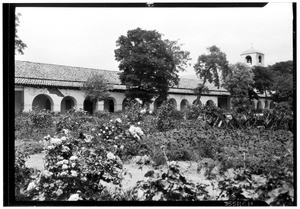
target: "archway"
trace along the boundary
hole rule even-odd
[[[252,57],[248,55],[249,56],[246,56],[245,60],[246,58],[246,63],[252,64]]]
[[[208,100],[206,103],[206,105],[211,107],[214,106],[214,102],[212,100]]]
[[[104,103],[104,110],[108,112],[114,112],[115,110],[115,103],[114,98],[109,98],[105,100]]]
[[[269,109],[269,104],[267,100],[265,100],[265,109]]]
[[[183,99],[180,104],[180,109],[181,111],[185,109],[188,105],[188,101],[185,99]]]
[[[262,105],[261,101],[258,101],[257,104],[257,108],[258,110],[262,110]]]
[[[172,99],[169,99],[169,101],[172,105],[175,111],[176,109],[177,111],[177,103],[175,99],[174,98],[170,98]]]
[[[95,110],[96,102],[93,101],[88,98],[87,97],[84,101],[83,105],[84,111],[86,111],[91,114],[93,114],[94,110]]]
[[[52,98],[47,95],[41,94],[37,96],[36,96],[33,101],[32,106],[34,108],[49,110],[51,111],[53,108],[53,103]]]
[[[197,100],[198,99],[194,100],[192,104],[195,105],[197,104]],[[200,100],[199,102],[199,106],[201,107],[202,106],[202,102]]]
[[[61,113],[65,113],[69,110],[76,106],[76,101],[73,97],[69,96],[66,96],[66,98],[65,96],[61,102]]]

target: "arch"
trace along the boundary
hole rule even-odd
[[[212,100],[208,100],[206,103],[206,105],[211,107],[215,105],[213,101]]]
[[[258,61],[261,65],[262,61],[262,56],[260,54],[258,57]]]
[[[258,101],[257,104],[257,109],[260,110],[262,109],[262,105],[261,101]]]
[[[75,99],[76,98],[74,98],[70,96],[66,96],[66,98],[65,96],[61,102],[61,113],[65,113],[69,110],[75,107],[76,107],[77,103]]]
[[[104,101],[104,110],[108,112],[114,112],[115,110],[116,100],[112,97],[109,98]]]
[[[272,109],[276,106],[275,105],[274,101],[271,101],[270,104],[270,109]]]
[[[51,97],[47,95],[43,94],[39,94],[41,95],[37,95],[34,99],[32,105],[33,108],[43,109],[52,111],[53,109],[53,101]]]
[[[245,57],[246,63],[248,63],[252,64],[252,57],[249,55]]]
[[[265,100],[265,109],[269,109],[269,105],[268,100]]]
[[[177,111],[177,103],[175,99],[174,98],[170,98],[172,99],[169,99],[169,101],[172,105],[175,111],[176,109]]]
[[[93,114],[93,113],[95,110],[96,106],[96,102],[91,100],[90,98],[86,98],[84,101],[83,106],[84,111],[86,111],[91,114]]]
[[[196,105],[197,101],[197,100],[198,99],[194,100],[192,104],[195,105]],[[202,106],[202,102],[200,100],[199,102],[199,106],[201,107]]]
[[[185,99],[183,99],[180,104],[180,109],[181,111],[185,109],[188,105],[188,101]]]

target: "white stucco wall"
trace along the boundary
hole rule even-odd
[[[24,105],[24,112],[32,111],[32,105],[35,98],[39,95],[46,95],[51,101],[51,111],[57,112],[61,111],[62,100],[69,95],[74,101],[76,110],[84,109],[84,104],[85,96],[84,92],[80,90],[70,89],[58,89],[60,93],[53,93],[53,89],[51,92],[46,88],[23,87],[24,97],[23,96]],[[168,99],[174,99],[176,103],[176,109],[179,110],[181,109],[181,103],[183,100],[187,100],[188,104],[192,104],[197,99],[197,95],[193,95],[173,94],[172,93],[168,95]],[[114,112],[122,111],[122,104],[125,98],[125,94],[122,92],[110,92],[112,98],[114,102]],[[217,107],[218,105],[218,96],[203,95],[200,100],[202,105],[205,105],[208,100],[212,100]],[[94,110],[95,111],[101,111],[105,110],[105,106],[107,106],[104,101],[98,101]],[[262,98],[260,99],[263,110],[265,107],[265,103],[266,99]],[[17,97],[18,107],[23,105],[21,100]],[[154,111],[154,102],[150,104],[150,110]],[[257,107],[257,100],[254,100],[255,107]],[[270,102],[272,101],[268,100],[268,109],[270,106]],[[16,95],[21,95],[17,93]]]

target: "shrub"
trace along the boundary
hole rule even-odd
[[[25,162],[28,157],[27,153],[25,153],[21,151],[16,151],[15,154],[14,170],[15,176],[15,193],[16,199],[20,200],[24,200],[28,199],[23,195],[30,181],[32,172],[32,169],[26,167]]]
[[[171,164],[167,171],[149,171],[144,175],[149,178],[143,181],[139,181],[136,185],[131,192],[131,200],[146,201],[195,201],[204,200],[208,197],[207,193],[201,185],[196,185],[187,181],[185,177],[181,174],[178,166],[174,164]]]
[[[118,185],[121,179],[122,161],[112,153],[107,151],[91,136],[81,139],[67,135],[68,136],[55,137],[50,139],[50,144],[47,148],[45,160],[45,169],[38,176],[38,178],[31,182],[28,187],[25,195],[33,200],[47,201],[54,200],[92,200],[96,201],[103,200],[103,192],[105,187],[103,182],[110,182],[113,184]]]
[[[39,128],[43,129],[48,127],[52,125],[53,121],[52,114],[49,110],[42,110],[38,108],[34,108],[33,111],[29,112],[29,114],[28,115],[32,123],[35,128]]]

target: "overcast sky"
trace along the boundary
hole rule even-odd
[[[227,56],[228,61],[233,64],[241,60],[240,53],[252,47],[264,53],[266,66],[281,61],[292,60],[292,24],[293,16],[291,3],[271,3],[263,8],[17,8],[17,13],[21,13],[19,31],[18,35],[27,45],[24,55],[16,55],[17,60],[66,65],[111,70],[118,70],[118,63],[115,59],[114,54],[117,39],[122,35],[126,35],[127,31],[138,27],[148,30],[156,30],[164,35],[163,39],[178,40],[183,44],[182,49],[191,52],[191,66],[180,76],[192,78],[196,77],[193,68],[198,56],[206,52],[206,48],[212,45],[218,46]]]

